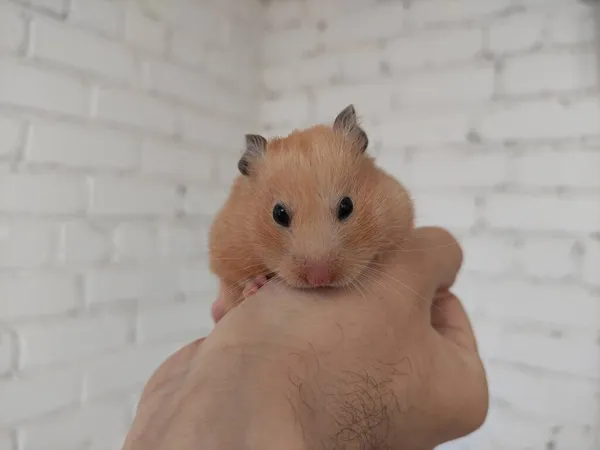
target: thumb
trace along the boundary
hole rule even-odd
[[[448,291],[439,291],[434,297],[431,308],[431,325],[439,334],[463,348],[478,353],[477,345],[472,326],[464,308],[460,301],[455,295]]]

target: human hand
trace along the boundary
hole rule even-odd
[[[205,341],[195,341],[172,356],[153,375],[143,392],[137,415],[125,445],[124,450],[150,450],[208,448],[391,448],[428,450],[441,443],[466,435],[479,427],[487,415],[488,397],[486,378],[468,319],[458,300],[449,291],[461,263],[462,255],[458,245],[451,236],[438,228],[417,229],[405,249],[375,268],[350,291],[302,292],[270,283],[225,316]]]

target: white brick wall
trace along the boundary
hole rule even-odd
[[[591,10],[572,0],[272,0],[265,6],[254,0],[4,0],[0,11],[0,450],[118,449],[127,429],[140,387],[163,358],[183,343],[210,330],[209,306],[216,292],[216,281],[207,271],[206,232],[212,216],[222,202],[234,174],[243,132],[286,133],[291,128],[331,120],[340,108],[352,101],[360,111],[380,164],[402,180],[415,192],[419,222],[447,225],[461,238],[467,256],[457,288],[472,315],[490,379],[493,400],[489,418],[482,430],[445,448],[488,450],[594,450],[599,448],[600,362],[600,271],[600,111],[594,22]]]
[[[284,132],[290,127],[331,120],[344,105],[353,102],[359,110],[381,165],[408,184],[415,195],[419,223],[448,225],[461,239],[465,249],[465,266],[457,287],[472,316],[490,378],[492,401],[490,416],[483,429],[472,436],[443,447],[467,450],[595,450],[600,448],[600,348],[597,342],[600,330],[600,95],[598,84],[598,52],[593,9],[574,0],[355,0],[273,0],[267,8],[263,82],[267,96],[261,111],[264,128],[268,133]]]
[[[0,450],[120,449],[141,387],[158,364],[180,345],[211,330],[210,305],[216,294],[216,285],[206,266],[206,233],[212,215],[221,202],[233,172],[244,133],[259,129],[260,48],[261,40],[260,4],[254,0],[245,0],[246,7],[219,0],[3,0],[0,5],[0,325]]]

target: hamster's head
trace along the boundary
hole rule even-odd
[[[287,284],[294,287],[343,286],[359,283],[360,275],[367,276],[372,262],[386,249],[399,245],[412,225],[412,204],[405,189],[396,181],[376,166],[372,157],[366,155],[368,136],[358,124],[354,106],[348,105],[335,119],[332,126],[319,125],[303,130],[296,130],[286,137],[268,140],[258,135],[246,135],[246,151],[237,165],[250,192],[248,225],[252,234],[252,244],[266,267]]]

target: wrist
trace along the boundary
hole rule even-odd
[[[241,345],[203,354],[195,363],[198,367],[194,374],[189,377],[194,382],[187,391],[194,394],[190,398],[194,408],[199,412],[194,428],[196,442],[203,442],[203,448],[214,450],[238,448],[269,450],[278,450],[284,448],[294,450],[305,450],[314,449],[305,440],[305,432],[298,420],[298,401],[287,375],[283,377],[279,364],[272,364],[269,355],[260,356],[253,345],[241,344]]]

